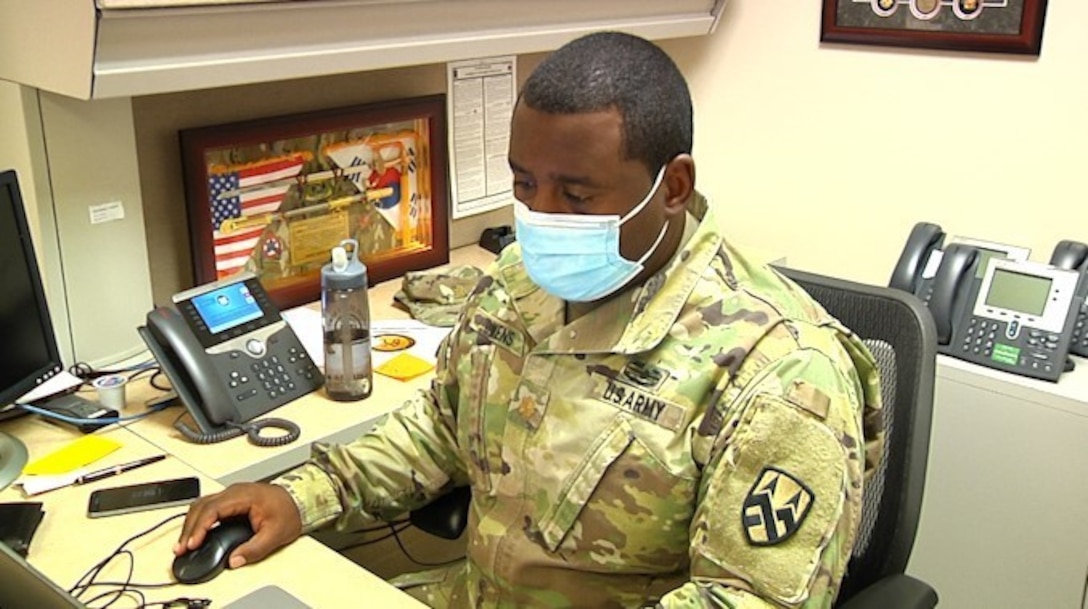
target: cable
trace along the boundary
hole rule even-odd
[[[368,527],[346,532],[349,534],[362,534],[384,530],[391,525],[399,525],[411,522],[409,518],[400,519],[391,521],[378,525],[372,527]]]
[[[85,589],[94,579],[103,568],[130,543],[153,532],[161,527],[178,518],[185,516],[184,512],[170,516],[142,532],[132,536],[124,541],[109,555],[90,569],[69,589],[69,593],[78,598],[77,591]],[[88,581],[84,585],[84,580]]]
[[[389,523],[388,527],[392,529],[392,532],[379,537],[350,544],[336,549],[337,552],[341,552],[369,545],[383,541],[395,536],[398,533],[409,528],[412,525],[405,525],[398,529]],[[379,528],[379,530],[386,528],[384,526]]]
[[[422,561],[415,558],[410,554],[400,538],[398,534],[408,527],[397,530],[390,525],[392,531],[391,535],[394,539],[401,550],[410,561],[418,565],[425,567],[440,567],[452,564],[461,561],[465,557],[459,557],[445,561],[434,563]]]
[[[227,421],[223,424],[223,429],[207,433],[194,430],[179,418],[173,426],[192,442],[200,444],[208,444],[220,442],[246,435],[252,444],[264,447],[274,447],[286,445],[298,439],[302,433],[299,426],[293,422],[278,418],[269,418],[243,423]],[[275,428],[287,432],[281,435],[271,437],[261,436],[261,431],[267,428]]]
[[[149,380],[149,384],[156,389],[166,392],[173,392],[173,388],[169,385],[163,385],[156,383],[156,380],[161,378],[161,377],[165,376],[161,369],[162,368],[157,368]]]
[[[146,411],[138,414],[113,417],[105,417],[94,419],[72,417],[60,414],[56,412],[27,404],[16,404],[17,407],[27,411],[47,418],[54,419],[67,423],[75,425],[84,425],[88,424],[97,425],[105,425],[141,419],[149,416],[159,411],[169,407],[169,403],[150,408]]]
[[[109,601],[97,609],[107,609],[123,597],[132,597],[138,599],[138,608],[163,607],[183,607],[187,609],[203,609],[211,604],[211,599],[180,597],[165,601],[157,601],[148,603],[146,597],[138,588],[163,588],[176,585],[172,582],[151,584],[132,584],[135,559],[133,552],[124,548],[130,543],[153,532],[172,521],[185,515],[181,513],[168,517],[144,531],[130,537],[121,543],[112,553],[89,569],[69,590],[69,594],[89,606],[93,602],[112,597]],[[95,582],[94,580],[113,559],[124,554],[129,558],[128,574],[124,582]],[[105,591],[85,600],[79,598],[91,588],[99,586],[115,586],[119,589]]]
[[[79,378],[85,382],[99,377],[130,372],[141,373],[144,369],[156,368],[157,364],[154,359],[149,359],[126,367],[109,370],[97,370],[89,364],[85,362],[77,362],[68,368],[69,373]],[[129,381],[133,378],[129,376]]]

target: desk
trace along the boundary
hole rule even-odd
[[[169,458],[161,462],[94,483],[57,490],[34,498],[44,502],[45,516],[31,544],[29,562],[64,588],[72,586],[86,571],[129,537],[143,531],[171,515],[185,512],[184,506],[90,520],[85,514],[88,497],[95,489],[193,475],[199,476],[204,494],[222,489],[220,484],[206,476],[197,474],[180,459]],[[342,606],[346,589],[377,607],[420,607],[424,606],[330,549],[305,536],[259,563],[224,573],[209,582],[195,586],[176,586],[144,592],[149,601],[167,600],[182,596],[212,598],[218,607],[273,582],[315,608]],[[182,519],[177,519],[148,536],[129,544],[136,557],[132,582],[155,583],[171,581],[172,547],[180,531]],[[25,417],[3,424],[3,429],[26,442],[32,460],[78,437],[76,433],[32,417]],[[122,448],[103,459],[102,467],[157,454],[160,450],[126,428],[114,427],[97,432],[122,443]],[[115,560],[96,581],[124,581],[128,562],[123,558]],[[12,487],[0,492],[0,501],[21,501],[24,497]],[[132,606],[130,602],[121,602],[120,607]]]
[[[187,442],[172,427],[181,410],[171,409],[126,425],[102,429],[98,433],[118,440],[124,446],[95,466],[106,466],[164,452],[174,457],[108,480],[54,491],[33,499],[44,501],[47,514],[33,541],[29,558],[32,564],[66,589],[124,540],[173,514],[184,513],[185,508],[172,508],[92,520],[85,515],[89,495],[94,489],[192,475],[200,477],[203,495],[217,491],[229,483],[269,478],[307,460],[312,441],[348,442],[367,430],[374,422],[428,383],[428,376],[405,383],[376,374],[373,395],[365,401],[347,403],[331,401],[320,390],[274,411],[274,415],[297,422],[303,431],[299,440],[288,446],[274,448],[254,447],[244,437],[213,445],[198,445]],[[368,599],[368,604],[379,607],[422,607],[418,602],[310,537],[304,537],[260,563],[222,575],[200,586],[179,586],[146,592],[148,600],[166,600],[181,596],[212,598],[221,605],[269,583],[276,583],[313,607],[342,606],[344,590]],[[171,548],[181,528],[181,519],[130,545],[138,557],[132,581],[146,583],[170,581]],[[77,433],[33,417],[23,417],[0,427],[25,442],[33,460],[79,437]],[[408,318],[407,314],[391,306],[401,281],[397,278],[370,288],[371,313],[375,319]],[[452,251],[451,264],[488,265],[495,255],[476,246]],[[126,396],[128,404],[139,404],[159,393],[144,382],[132,383]],[[112,564],[97,581],[124,581],[124,559]],[[0,492],[0,502],[25,500],[15,488]]]
[[[1088,360],[1075,357],[1077,368],[1054,383],[1020,377],[941,355],[938,359],[934,413],[926,487],[918,533],[907,572],[933,584],[941,598],[941,606],[955,607],[1083,609],[1088,560]]]
[[[301,427],[301,438],[287,446],[274,448],[253,446],[243,437],[212,445],[199,445],[188,442],[172,426],[181,411],[171,409],[130,424],[128,428],[164,451],[181,459],[194,469],[224,485],[237,482],[267,479],[303,463],[310,456],[310,445],[314,442],[349,442],[368,430],[379,418],[399,406],[419,389],[426,388],[432,375],[425,375],[404,383],[375,373],[372,396],[360,402],[338,402],[331,400],[320,390],[277,409],[268,415],[293,421]],[[372,319],[408,319],[408,314],[392,306],[394,295],[401,285],[401,279],[394,279],[373,286],[369,292]],[[450,265],[468,264],[484,268],[496,257],[491,252],[475,246],[453,249]],[[155,392],[145,384],[135,384],[126,398],[130,404],[142,403]],[[318,309],[320,305],[313,303],[308,307]]]

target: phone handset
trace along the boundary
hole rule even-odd
[[[1062,240],[1056,245],[1049,262],[1053,266],[1063,269],[1079,271],[1080,275],[1074,306],[1079,307],[1071,336],[1070,353],[1088,358],[1088,244],[1069,240]],[[1072,368],[1072,359],[1067,364],[1067,369]]]
[[[147,326],[138,328],[139,333],[171,382],[175,391],[200,429],[194,430],[182,420],[175,423],[175,428],[192,442],[204,444],[219,442],[247,434],[253,443],[263,446],[279,446],[293,441],[299,437],[300,431],[296,424],[282,419],[269,418],[247,423],[233,406],[231,397],[222,382],[212,360],[176,310],[168,307],[157,307],[147,314]],[[283,436],[261,436],[260,430],[265,427],[275,427],[287,431]]]
[[[978,255],[978,251],[973,247],[961,244],[954,243],[945,248],[941,262],[933,283],[933,293],[928,306],[934,318],[937,334],[938,345],[948,345],[952,338],[955,320],[967,295],[967,285],[971,280]]]
[[[193,414],[201,428],[219,427],[229,422],[238,422],[238,412],[231,407],[230,397],[218,381],[218,374],[203,348],[181,317],[173,308],[157,307],[147,314],[147,326],[158,343],[168,350],[178,364],[176,374],[191,395],[191,404],[196,407]]]
[[[925,269],[932,254],[942,246],[945,234],[939,225],[927,222],[919,222],[913,228],[910,234],[894,269],[889,282],[890,287],[918,295],[920,283]]]
[[[1069,240],[1062,240],[1056,245],[1049,262],[1053,266],[1063,269],[1072,270],[1078,270],[1082,272],[1088,272],[1088,245],[1080,242]]]

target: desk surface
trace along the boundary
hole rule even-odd
[[[1065,412],[1083,418],[1088,418],[1088,359],[1073,356],[1075,370],[1063,373],[1056,383],[1025,377],[943,355],[938,355],[937,377],[991,391]]]
[[[329,400],[319,391],[276,410],[273,415],[295,421],[302,429],[301,439],[288,446],[273,448],[255,447],[242,437],[214,445],[195,445],[184,440],[172,425],[182,411],[174,408],[128,424],[103,429],[97,433],[117,440],[124,446],[94,465],[104,467],[164,452],[173,458],[92,484],[59,489],[31,499],[43,501],[46,514],[32,542],[29,561],[63,588],[69,588],[89,569],[128,538],[187,508],[177,507],[96,519],[86,518],[86,507],[90,493],[100,488],[194,475],[200,477],[203,495],[213,492],[232,482],[265,479],[306,461],[313,441],[350,441],[428,382],[425,377],[405,383],[377,375],[372,396],[361,402],[345,403]],[[419,603],[347,559],[306,536],[258,564],[225,573],[199,586],[176,586],[144,592],[149,603],[183,596],[211,598],[220,606],[273,582],[313,607],[340,607],[345,590],[377,607],[423,607]],[[183,523],[180,518],[129,545],[136,557],[132,581],[143,583],[171,582],[172,547]],[[32,461],[81,436],[76,432],[33,417],[23,417],[0,426],[26,443]],[[401,280],[391,280],[370,288],[370,298],[374,319],[407,318],[407,314],[391,306]],[[494,257],[490,252],[472,246],[451,252],[451,264],[487,265]],[[130,384],[126,397],[131,411],[158,393],[145,382]],[[96,581],[125,581],[127,560],[115,560]],[[0,501],[27,500],[12,486],[0,493]]]
[[[149,528],[172,515],[185,513],[184,506],[95,519],[85,517],[88,498],[95,489],[194,475],[199,476],[204,494],[222,489],[218,482],[195,472],[181,460],[172,457],[158,463],[97,482],[53,491],[33,498],[44,502],[46,514],[31,544],[29,562],[64,588],[70,588],[84,573],[130,537]],[[306,536],[259,563],[227,572],[204,584],[145,590],[149,602],[167,600],[182,596],[211,598],[217,607],[273,582],[313,607],[333,607],[342,605],[344,589],[368,599],[368,604],[380,607],[423,607],[419,603],[347,559]],[[171,581],[172,547],[181,529],[180,517],[147,536],[128,544],[135,556],[133,583],[163,583]],[[77,433],[31,416],[5,423],[3,429],[25,441],[32,461],[79,437]],[[156,454],[162,451],[126,428],[114,427],[97,432],[121,443],[122,447],[96,464],[104,467]],[[116,558],[96,581],[109,582],[125,581],[129,561]],[[13,486],[0,493],[0,501],[25,501]],[[119,607],[133,606],[128,602],[120,602]]]
[[[253,446],[243,437],[212,445],[199,445],[188,442],[172,426],[181,413],[179,409],[171,409],[129,424],[128,428],[164,451],[176,456],[198,471],[225,485],[236,482],[267,479],[302,463],[309,457],[311,444],[316,441],[331,442],[349,442],[370,428],[380,417],[399,406],[418,390],[427,386],[430,374],[405,382],[375,374],[372,396],[359,402],[338,402],[331,400],[320,390],[277,409],[268,415],[293,421],[301,427],[300,439],[286,446],[273,448]],[[394,279],[370,287],[369,294],[372,319],[407,319],[409,314],[392,306],[394,295],[401,285],[401,279]],[[493,254],[479,247],[472,246],[452,250],[450,265],[468,264],[485,268],[494,258]],[[129,404],[140,404],[155,393],[146,383],[137,383],[126,396]],[[320,306],[314,302],[309,307],[316,310]]]

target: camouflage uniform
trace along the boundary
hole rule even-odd
[[[406,273],[402,280],[402,287],[394,296],[395,305],[408,311],[414,318],[430,325],[447,327],[455,325],[466,300],[484,273],[479,268],[469,265],[464,265],[437,271],[414,271]]]
[[[643,285],[621,294],[566,325],[564,303],[536,287],[525,274],[517,244],[506,248],[467,302],[464,314],[443,348],[434,384],[351,445],[315,445],[312,461],[275,481],[292,492],[308,531],[335,520],[339,526],[360,526],[404,513],[457,485],[472,484],[467,558],[445,583],[446,598],[428,597],[431,603],[462,607],[636,607],[655,600],[662,607],[830,607],[848,560],[859,518],[862,481],[880,447],[878,386],[874,362],[865,347],[793,284],[765,266],[753,264],[724,242],[710,213],[669,265]]]

